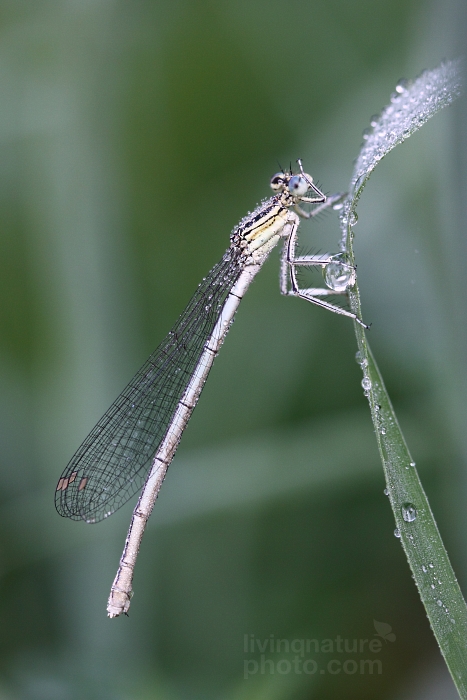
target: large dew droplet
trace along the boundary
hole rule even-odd
[[[417,515],[417,511],[414,505],[410,503],[404,503],[401,508],[402,516],[405,522],[412,522],[416,519]]]
[[[355,268],[347,263],[345,254],[341,254],[333,255],[333,261],[326,265],[323,273],[326,284],[329,288],[337,292],[344,292],[355,285],[356,277]]]

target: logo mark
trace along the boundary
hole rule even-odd
[[[387,642],[395,642],[396,636],[392,631],[392,627],[388,623],[380,622],[373,620],[374,627],[376,631],[375,636],[379,636]]]

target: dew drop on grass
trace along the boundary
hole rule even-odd
[[[417,511],[414,505],[410,503],[404,503],[401,508],[402,516],[405,522],[414,522],[417,516]]]
[[[404,93],[407,89],[409,85],[409,81],[405,78],[401,78],[397,83],[396,86],[396,90],[399,94]]]
[[[401,537],[401,533],[399,529],[397,527],[394,531],[394,535],[396,538],[400,538]]]
[[[345,254],[339,254],[333,257],[333,261],[326,266],[323,272],[326,285],[331,289],[337,292],[343,292],[354,286],[356,279],[355,269],[345,261]]]
[[[361,351],[357,351],[357,352],[355,356],[356,362],[363,368],[368,366],[368,360],[366,359]]]

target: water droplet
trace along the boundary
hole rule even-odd
[[[370,127],[365,128],[362,133],[363,139],[366,140],[370,137],[369,136],[373,133],[373,129],[370,125]]]
[[[433,584],[431,584],[431,588],[434,589],[435,589],[435,585]]]
[[[410,503],[404,503],[401,508],[401,510],[404,521],[408,522],[412,522],[416,519],[417,515],[417,511],[414,505]]]
[[[389,495],[389,491],[386,487],[383,492],[385,496],[388,496]]]
[[[370,119],[370,124],[373,128],[376,127],[380,119],[380,115],[378,114],[374,114]]]
[[[428,569],[423,565],[422,566],[422,571],[425,573],[427,573]]]
[[[416,463],[414,462],[410,462],[410,466],[413,467],[417,466],[416,465]]]
[[[394,535],[396,538],[400,538],[401,536],[400,530],[397,527],[394,531]]]
[[[363,368],[364,368],[368,366],[368,361],[364,355],[361,351],[357,351],[355,357],[357,364],[358,364]]]
[[[433,569],[434,567],[435,566],[431,563],[429,563],[429,567]]]
[[[355,269],[347,263],[345,254],[341,253],[333,256],[333,261],[326,265],[323,273],[326,284],[329,288],[335,291],[342,292],[347,290],[355,284],[356,276]]]
[[[358,221],[358,216],[356,212],[355,211],[351,211],[349,214],[348,218],[348,222],[350,226],[355,226]]]
[[[404,78],[402,78],[397,82],[396,87],[396,92],[400,94],[405,93],[409,85],[409,81]]]
[[[371,388],[371,381],[368,377],[364,377],[361,382],[361,384],[364,390],[367,391]]]
[[[380,432],[382,435],[386,435],[386,428],[382,427],[381,427]]]
[[[437,602],[438,606],[442,607],[440,606],[442,606],[442,601],[438,599],[436,602]]]

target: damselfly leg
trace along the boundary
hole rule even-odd
[[[298,238],[298,225],[294,225],[285,238],[281,259],[280,278],[280,290],[283,295],[298,297],[335,313],[352,318],[365,328],[369,328],[355,314],[335,304],[326,301],[321,298],[327,296],[345,295],[356,279],[354,268],[347,263],[343,254],[333,255],[326,254],[301,256],[296,253]],[[299,201],[319,205],[310,211],[305,211],[296,201],[293,207],[295,212],[302,218],[310,219],[320,214],[325,210],[336,207],[347,195],[339,193],[326,197],[313,182],[311,176],[304,172],[300,158],[298,160],[300,175],[294,175],[286,173],[276,174],[271,181],[271,188],[276,189],[281,189],[286,192],[291,190],[295,192]],[[306,268],[318,267],[329,270],[329,274],[324,274],[329,287],[321,287],[300,288],[296,273],[299,267]],[[312,190],[314,196],[301,196],[300,185]]]

